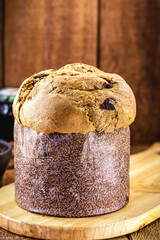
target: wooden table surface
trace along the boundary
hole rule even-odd
[[[159,240],[160,238],[160,219],[157,220],[145,227],[141,229],[136,232],[125,236],[114,238],[111,239],[114,240],[112,239],[119,240]],[[12,147],[12,155],[9,163],[8,168],[3,176],[3,177],[0,184],[2,186],[4,186],[10,183],[14,182],[14,163],[13,161],[14,151]],[[0,240],[16,240],[33,239],[31,238],[25,237],[14,234],[7,231],[1,228],[0,229]],[[131,150],[131,153],[134,153],[142,151],[148,148],[148,145],[143,145],[139,146],[133,146]],[[13,146],[13,143],[10,144]]]

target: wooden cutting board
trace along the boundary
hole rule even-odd
[[[104,239],[118,236],[134,232],[160,217],[160,143],[155,143],[151,148],[146,151],[131,156],[130,179],[130,187],[131,187],[129,204],[119,211],[109,214],[94,217],[76,218],[50,217],[28,212],[18,207],[14,199],[14,184],[8,185],[0,189],[0,226],[5,229],[14,233],[30,237],[41,239],[60,239],[71,240],[94,239]]]

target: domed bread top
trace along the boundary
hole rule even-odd
[[[105,132],[112,132],[117,129],[127,127],[134,121],[136,113],[136,106],[134,94],[123,78],[116,74],[112,74],[106,73],[92,66],[81,63],[72,63],[74,64],[69,64],[55,71],[51,69],[35,74],[23,82],[13,103],[13,113],[18,123],[37,131],[37,132],[48,133],[58,132],[61,133],[80,133],[85,134],[92,131]]]

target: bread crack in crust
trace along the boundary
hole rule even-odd
[[[13,104],[13,112],[17,122],[38,132],[47,133],[59,132],[60,133],[80,133],[85,134],[92,131],[105,132],[112,132],[117,129],[127,127],[134,121],[136,113],[136,105],[133,92],[123,78],[116,74],[112,74],[106,73],[92,66],[81,63],[72,63],[74,64],[69,64],[55,71],[53,69],[44,71],[34,75],[24,81],[20,88]]]

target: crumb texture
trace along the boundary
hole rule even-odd
[[[54,71],[53,69],[44,71],[34,75],[27,79],[23,82],[13,103],[13,113],[18,123],[44,134],[57,132],[62,133],[80,133],[85,134],[89,132],[112,132],[117,129],[127,127],[134,121],[136,112],[136,105],[134,95],[132,91],[123,78],[118,75],[106,73],[92,66],[81,63],[72,63]]]
[[[33,130],[15,122],[14,135],[15,139],[14,143],[15,155],[15,196],[17,204],[28,211],[55,216],[78,217],[98,215],[115,211],[123,207],[128,202],[129,194],[129,168],[130,146],[130,137],[129,128],[115,130],[113,133],[106,133],[90,132],[86,134],[73,133],[67,134],[54,133],[50,134],[39,133]]]

